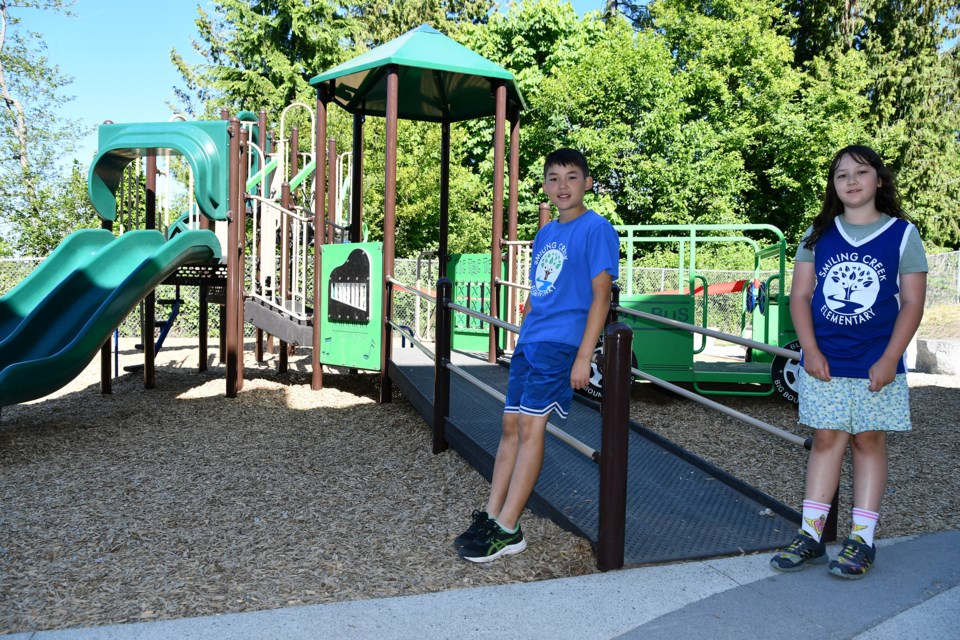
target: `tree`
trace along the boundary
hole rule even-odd
[[[47,10],[67,13],[71,3],[63,0],[24,0],[20,2],[0,0],[0,93],[3,99],[3,116],[0,122],[0,223],[8,228],[12,239],[9,245],[14,252],[30,255],[47,255],[70,230],[98,225],[96,217],[89,215],[91,210],[86,193],[86,182],[77,180],[77,174],[83,172],[77,164],[65,175],[65,169],[57,164],[59,158],[71,154],[83,132],[78,123],[58,116],[64,104],[73,98],[61,96],[61,91],[72,81],[43,55],[46,47],[40,34],[26,30],[17,12],[21,10]]]
[[[813,0],[786,4],[794,19],[791,36],[795,42],[795,64],[805,69],[826,69],[828,74],[843,73],[841,67],[856,59],[864,80],[860,92],[867,106],[859,138],[848,138],[845,143],[860,142],[874,145],[897,175],[907,210],[916,220],[929,246],[960,247],[960,227],[955,212],[960,204],[960,115],[957,107],[960,91],[956,52],[959,6],[954,2],[906,0],[852,0],[842,4]]]

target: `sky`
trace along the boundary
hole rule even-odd
[[[183,83],[170,61],[170,51],[175,48],[189,63],[199,61],[191,46],[191,38],[196,36],[197,5],[208,6],[208,0],[77,0],[71,10],[76,16],[66,17],[38,10],[16,10],[26,28],[42,33],[47,41],[49,60],[60,67],[62,73],[74,79],[61,95],[76,97],[65,106],[64,117],[79,120],[84,126],[93,127],[107,119],[117,122],[168,121],[172,114],[166,102],[175,103],[173,87]],[[83,162],[89,162],[96,147],[96,133],[93,131],[82,139],[77,156]],[[579,14],[602,8],[604,0],[572,0],[572,4]]]

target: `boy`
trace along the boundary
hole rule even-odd
[[[586,160],[579,151],[563,148],[550,153],[545,160],[543,190],[560,215],[536,234],[532,250],[531,289],[519,338],[511,361],[500,441],[493,472],[489,499],[484,512],[474,512],[472,525],[454,541],[461,557],[471,562],[482,563],[525,550],[526,544],[518,520],[534,487],[542,466],[546,425],[552,410],[565,419],[569,410],[573,390],[586,387],[591,374],[591,358],[604,325],[609,307],[612,281],[618,277],[619,237],[608,221],[584,206],[584,194],[593,187]]]

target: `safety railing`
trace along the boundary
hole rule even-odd
[[[615,323],[607,327],[604,352],[605,388],[601,411],[603,432],[600,452],[549,422],[546,426],[546,432],[600,465],[600,497],[599,532],[597,554],[598,566],[602,571],[623,566],[625,530],[626,485],[630,384],[629,375],[632,331],[624,323]],[[452,348],[453,312],[463,313],[515,334],[519,333],[518,326],[453,302],[452,281],[446,277],[438,280],[435,297],[388,277],[388,284],[393,288],[421,298],[436,307],[436,339],[434,351],[405,331],[403,326],[388,318],[388,324],[407,338],[422,352],[433,360],[435,366],[434,391],[433,452],[439,453],[448,449],[443,429],[450,412],[450,375],[454,374],[501,402],[505,402],[505,395],[452,362]],[[601,451],[610,451],[605,457]]]
[[[310,212],[303,213],[299,208],[289,208],[289,191],[285,183],[282,189],[281,202],[259,196],[247,196],[253,203],[252,246],[256,248],[257,260],[251,261],[249,276],[250,288],[247,296],[303,322],[308,319],[307,307],[312,305],[310,294],[311,281],[308,277],[308,269],[311,264],[311,227],[314,219]]]
[[[630,368],[634,376],[755,427],[779,437],[793,444],[801,446],[808,450],[812,448],[812,438],[804,438],[729,407],[689,390],[646,373],[636,368]],[[799,361],[801,353],[737,336],[620,306],[618,299],[618,291],[615,287],[611,310],[614,317],[623,314],[656,322],[675,328],[717,338],[751,348],[761,350],[791,360]],[[836,541],[838,525],[839,491],[835,491],[833,502],[824,530],[824,541]]]

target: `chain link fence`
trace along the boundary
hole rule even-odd
[[[960,305],[960,251],[927,256],[929,264],[927,306]],[[411,328],[416,335],[428,340],[433,338],[434,305],[416,296],[397,291],[394,300],[394,318],[397,323]],[[707,295],[707,324],[724,332],[739,335],[743,324],[743,292]],[[401,259],[395,261],[395,278],[407,285],[417,287],[433,296],[439,271],[436,257],[426,256],[420,259]],[[199,288],[183,286],[179,290],[179,298],[182,302],[179,315],[169,335],[173,337],[195,338],[199,332]],[[651,293],[680,290],[678,269],[634,268],[633,273],[633,293]],[[0,259],[0,294],[4,294],[27,276],[42,260],[35,258]],[[711,285],[741,281],[752,282],[754,275],[752,271],[705,270],[697,272]],[[122,337],[141,336],[142,303],[124,321],[118,329]],[[178,290],[172,285],[161,285],[156,292],[157,301],[177,299]],[[210,336],[219,336],[218,305],[210,305]],[[703,318],[704,296],[696,296],[696,310],[698,321]],[[157,320],[168,318],[169,306],[157,303]],[[773,295],[789,291],[790,275],[789,270],[783,288],[774,288]],[[776,271],[763,271],[758,275],[764,282]],[[255,328],[247,323],[245,331],[248,338],[254,336]],[[626,271],[621,271],[621,288],[626,289]],[[312,283],[312,264],[307,278]]]

